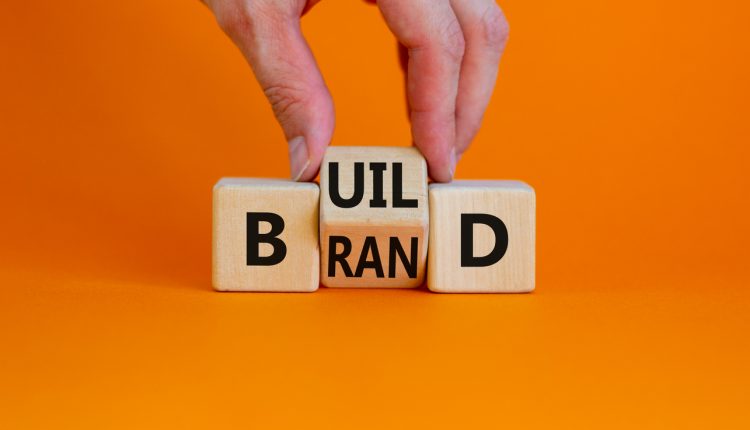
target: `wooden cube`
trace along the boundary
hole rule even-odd
[[[419,287],[424,281],[429,221],[426,162],[417,149],[406,147],[331,147],[326,152],[321,169],[320,233],[321,243],[321,282],[328,287]]]
[[[430,246],[428,266],[428,287],[431,291],[451,293],[516,293],[533,291],[535,284],[535,194],[533,189],[525,183],[516,181],[455,181],[448,184],[431,184],[429,190],[430,220]]]
[[[223,178],[215,186],[213,192],[213,286],[218,291],[269,291],[308,292],[317,290],[319,285],[319,255],[318,234],[319,186],[313,183],[299,183],[288,180],[236,178]]]

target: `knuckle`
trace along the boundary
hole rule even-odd
[[[499,49],[503,48],[508,38],[509,32],[509,25],[502,11],[498,5],[493,3],[483,14],[481,18],[480,27],[482,32],[482,36],[486,44],[491,47]]]
[[[231,1],[219,8],[215,13],[218,24],[230,37],[238,36],[244,34],[256,34],[259,28],[272,26],[274,24],[278,24],[281,20],[281,12],[275,9],[273,5],[269,5],[262,2],[251,2],[239,0]]]
[[[216,20],[220,28],[226,33],[231,36],[236,35],[249,26],[252,18],[250,11],[245,7],[238,5],[234,5],[232,6],[219,8],[215,13]]]
[[[288,85],[281,84],[279,85],[271,85],[264,88],[264,93],[272,107],[274,113],[279,122],[283,123],[291,118],[305,106],[309,99],[309,92],[301,88]]]
[[[439,41],[442,50],[446,52],[454,60],[459,61],[462,59],[465,51],[465,39],[459,23],[456,19],[451,19],[448,23],[444,25],[442,33],[440,36]]]

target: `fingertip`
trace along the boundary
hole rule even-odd
[[[326,145],[322,145],[322,149],[315,149],[310,147],[307,140],[302,136],[289,140],[289,153],[291,177],[293,181],[302,182],[314,181],[319,171]]]
[[[299,181],[306,173],[310,164],[309,152],[307,146],[304,136],[298,136],[288,140],[289,156],[291,176],[293,181]]]
[[[429,168],[429,175],[431,179],[435,182],[446,183],[451,182],[453,178],[451,171],[448,169],[443,167],[443,168],[431,166]]]
[[[293,180],[300,182],[310,182],[315,180],[318,175],[319,171],[322,161],[322,157],[316,158],[312,158],[307,159],[305,164],[302,167],[298,174],[298,177]]]
[[[310,116],[311,120],[307,121],[306,140],[308,155],[308,164],[300,177],[299,181],[313,181],[318,174],[325,153],[332,140],[335,127],[335,109],[330,95],[326,90],[325,94],[318,98],[319,102],[318,106],[312,110],[315,112]]]
[[[288,139],[290,170],[291,178],[296,181],[313,181],[317,175],[326,149],[331,141],[335,125],[335,114],[332,99],[328,91],[323,85],[316,89],[308,92],[309,96],[304,98],[302,102],[298,104],[296,109],[281,117],[279,121]]]
[[[305,164],[302,167],[297,176],[292,179],[296,182],[309,182],[314,180],[317,175],[317,168],[313,167],[311,160],[307,160]]]
[[[454,146],[447,150],[436,150],[434,146],[426,147],[417,145],[425,158],[428,168],[429,177],[434,181],[444,183],[450,182],[454,179],[457,160],[457,156]]]
[[[441,167],[443,168],[437,167],[438,168],[430,167],[429,172],[430,177],[434,182],[445,183],[450,183],[453,179],[453,172],[449,168]]]
[[[457,158],[456,150],[455,146],[451,148],[451,149],[449,161],[449,165],[451,180],[455,177],[455,173],[458,159]]]

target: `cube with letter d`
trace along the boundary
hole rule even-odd
[[[213,284],[215,289],[221,291],[274,291],[307,292],[317,290],[319,285],[319,249],[318,234],[319,188],[317,184],[275,179],[223,178],[215,186],[213,192]]]
[[[535,287],[535,192],[529,185],[518,181],[459,181],[446,184],[431,184],[429,189],[430,211],[430,248],[428,260],[428,287],[431,291],[450,293],[496,293],[531,292]]]

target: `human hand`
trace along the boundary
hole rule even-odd
[[[508,25],[501,10],[493,0],[378,0],[377,4],[389,28],[399,41],[405,54],[406,88],[413,142],[426,158],[430,176],[434,181],[447,182],[453,178],[457,161],[467,148],[478,131],[495,83],[499,61],[508,36]],[[320,0],[203,0],[215,14],[218,23],[240,49],[248,61],[268,99],[288,141],[292,178],[301,181],[311,180],[317,175],[325,150],[332,137],[334,125],[334,111],[332,99],[312,54],[302,34],[299,19]]]

